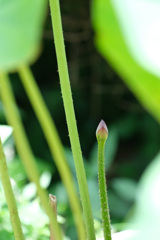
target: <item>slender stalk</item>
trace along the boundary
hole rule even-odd
[[[89,194],[86,177],[81,150],[78,134],[74,109],[69,78],[67,63],[64,44],[62,29],[61,16],[60,11],[59,0],[49,0],[50,4],[52,23],[53,27],[54,39],[57,57],[61,88],[65,111],[70,139],[75,165],[79,186],[83,210],[85,224],[87,236],[87,240],[94,240],[95,236],[91,206]]]
[[[99,125],[97,129],[96,134],[98,142],[98,174],[99,188],[100,198],[102,217],[102,222],[104,235],[104,239],[107,240],[111,240],[111,233],[110,218],[108,205],[107,190],[106,186],[105,169],[105,158],[104,156],[105,142],[108,136],[108,130],[106,125],[104,121],[102,120]]]
[[[6,111],[6,115],[8,120],[8,123],[13,127],[14,131],[14,136],[18,152],[26,170],[29,179],[35,183],[37,188],[37,191],[45,210],[50,220],[50,225],[54,227],[53,231],[56,240],[60,240],[62,239],[62,235],[56,220],[56,218],[48,203],[48,198],[46,192],[41,187],[39,181],[39,174],[35,160],[31,149],[26,136],[23,126],[14,97],[9,81],[9,79],[7,75],[1,73],[0,77],[1,91],[1,97]]]
[[[23,235],[20,221],[16,205],[16,203],[12,189],[12,188],[9,176],[7,165],[1,141],[0,139],[0,174],[2,182],[8,207],[10,215],[11,222],[14,233],[15,239],[18,240],[24,240],[24,236]]]
[[[44,134],[49,146],[52,155],[59,172],[64,185],[65,185],[66,189],[68,193],[70,204],[75,220],[78,233],[78,237],[80,240],[84,240],[85,238],[85,232],[84,225],[82,217],[82,213],[79,199],[78,199],[75,188],[73,179],[64,156],[62,144],[59,137],[55,126],[51,116],[43,99],[32,73],[28,67],[23,65],[19,67],[19,72],[21,80],[29,98],[34,110],[43,130]]]
[[[49,194],[49,203],[53,212],[54,212],[57,217],[57,200],[55,196],[51,194]],[[51,228],[50,229],[50,240],[55,240],[54,235],[54,234]]]

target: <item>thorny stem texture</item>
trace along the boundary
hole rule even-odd
[[[2,144],[0,139],[0,174],[4,191],[10,215],[11,222],[13,229],[14,235],[16,240],[24,240],[24,236],[23,235],[20,221],[16,205],[16,203],[12,189],[12,188],[9,176],[8,171],[6,160],[4,154]]]
[[[76,193],[73,178],[70,171],[65,158],[62,145],[52,118],[43,99],[35,80],[33,75],[29,68],[30,67],[28,67],[24,65],[19,67],[19,74],[24,87],[32,105],[38,119],[43,130],[45,137],[47,141],[52,155],[59,172],[64,185],[65,185],[69,198],[70,204],[75,220],[78,233],[78,236],[79,240],[84,240],[85,238],[85,232],[84,225],[82,217],[82,213],[81,209],[80,202]]]
[[[63,36],[61,18],[60,8],[58,0],[50,0],[50,5],[52,22],[54,37],[55,46],[56,50],[60,80],[61,88],[65,111],[67,122],[70,140],[73,154],[77,176],[79,187],[82,204],[85,224],[87,236],[87,240],[95,240],[95,234],[94,230],[93,219],[89,194],[86,177],[84,167],[80,144],[78,134],[74,109],[72,97],[68,70],[65,50]]]
[[[105,172],[105,168],[104,155],[105,141],[101,140],[98,140],[98,179],[99,185],[100,201],[101,205],[102,221],[103,228],[104,234],[104,239],[107,240],[112,240],[111,235],[110,218],[108,204],[107,192],[106,183]]]
[[[45,190],[41,188],[39,181],[39,174],[35,160],[31,149],[27,139],[23,125],[21,120],[13,93],[10,84],[8,76],[4,73],[1,73],[0,77],[1,91],[1,98],[4,105],[8,122],[13,128],[13,132],[15,141],[19,155],[21,159],[22,160],[28,176],[30,180],[34,182],[36,184],[37,190],[39,196],[43,206],[50,220],[50,224],[53,228],[54,235],[56,240],[62,240],[62,235],[59,227],[57,223],[55,215],[51,209],[48,202],[48,196],[45,191]]]

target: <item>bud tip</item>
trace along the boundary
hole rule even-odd
[[[102,120],[101,120],[98,126],[96,131],[96,135],[98,140],[102,140],[105,141],[107,139],[108,135],[108,129],[106,123]]]

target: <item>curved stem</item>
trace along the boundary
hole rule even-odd
[[[79,200],[77,196],[74,184],[74,182],[69,169],[63,152],[63,148],[55,126],[51,116],[43,99],[32,73],[28,67],[23,65],[19,67],[19,73],[21,80],[29,98],[34,110],[43,130],[44,134],[49,146],[52,155],[59,172],[64,185],[65,185],[66,189],[68,193],[70,203],[75,220],[78,232],[79,239],[84,240],[85,238],[85,231],[83,222],[81,209]]]
[[[1,73],[0,77],[1,91],[1,96],[3,104],[4,104],[7,118],[9,124],[13,127],[14,131],[14,137],[16,144],[17,149],[21,159],[22,160],[28,176],[30,180],[34,182],[36,185],[38,194],[40,198],[46,212],[50,220],[50,225],[55,227],[53,229],[54,235],[56,240],[60,240],[62,239],[62,235],[56,220],[56,218],[48,203],[48,198],[46,192],[41,187],[39,181],[39,174],[35,160],[31,149],[26,136],[21,120],[16,103],[9,81],[9,79],[7,75]]]
[[[0,174],[4,191],[10,215],[10,217],[14,233],[15,239],[18,240],[24,240],[24,235],[23,237],[22,229],[18,213],[16,205],[16,203],[12,189],[12,188],[9,176],[6,160],[4,154],[2,144],[0,139]]]
[[[65,111],[68,128],[69,134],[75,165],[81,198],[83,210],[85,224],[87,236],[87,240],[94,240],[95,236],[91,206],[89,194],[84,166],[81,150],[78,134],[74,109],[72,97],[70,84],[68,70],[66,57],[63,36],[61,18],[59,2],[58,0],[50,0],[50,5],[52,22],[54,37],[55,46],[56,50],[58,65],[62,95]]]

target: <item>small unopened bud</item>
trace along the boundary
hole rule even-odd
[[[96,132],[96,136],[98,141],[101,140],[99,141],[104,141],[105,142],[108,137],[108,129],[106,123],[102,120],[101,120],[97,128]]]

